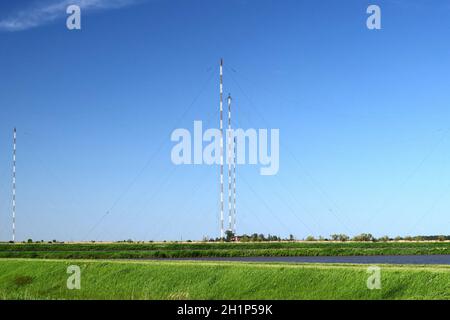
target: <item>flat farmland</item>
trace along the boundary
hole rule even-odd
[[[394,255],[450,255],[450,242],[269,242],[247,243],[168,243],[72,243],[62,244],[56,243],[50,244],[46,243],[28,244],[0,244],[0,258],[30,258],[53,259],[143,259],[166,258],[197,258],[220,257],[283,257],[306,256],[371,256]]]

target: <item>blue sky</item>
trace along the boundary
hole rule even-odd
[[[237,180],[237,216],[239,233],[292,234],[299,238],[340,233],[355,234],[367,231],[375,235],[448,234],[450,201],[450,89],[450,7],[446,1],[361,1],[285,1],[253,0],[208,1],[116,0],[113,6],[102,0],[83,0],[81,31],[68,31],[64,6],[69,2],[45,1],[1,2],[0,8],[0,239],[9,240],[11,236],[11,143],[13,126],[18,127],[17,239],[99,240],[138,239],[142,240],[189,239],[218,236],[218,168],[205,166],[174,166],[170,160],[170,134],[177,127],[192,128],[194,120],[203,120],[207,127],[218,127],[218,60],[225,59],[224,91],[234,96],[236,124],[242,128],[280,128],[280,172],[274,177],[260,176],[258,166],[239,166]],[[379,4],[382,11],[382,30],[371,31],[366,28],[368,4]]]

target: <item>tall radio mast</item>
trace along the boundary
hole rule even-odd
[[[220,61],[220,217],[221,239],[223,239],[225,234],[224,229],[224,185],[223,168],[224,164],[223,145],[223,58]]]
[[[14,128],[13,133],[13,157],[12,178],[12,241],[15,242],[15,229],[16,209],[16,136],[17,136],[16,132],[16,128]]]

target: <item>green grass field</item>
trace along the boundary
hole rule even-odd
[[[367,266],[351,265],[274,264],[215,262],[161,261],[53,260],[28,259],[0,259],[0,299],[450,299],[450,266],[381,266],[381,280],[382,288],[378,290],[367,290],[366,283],[368,277]],[[66,272],[68,265],[77,264],[81,269],[81,290],[67,290],[66,281],[69,276]]]
[[[134,244],[119,243],[107,244],[0,244],[0,258],[37,258],[60,259],[129,259],[152,258],[178,258],[201,257],[231,257],[266,256],[329,256],[382,255],[419,255],[450,254],[450,242],[363,242],[347,242],[343,243],[323,242],[264,242],[260,243],[156,243]]]

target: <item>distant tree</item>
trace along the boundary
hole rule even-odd
[[[333,241],[340,241],[344,242],[349,240],[350,238],[350,237],[344,234],[334,234],[330,236]]]
[[[391,239],[387,236],[383,236],[378,239],[378,240],[382,242],[387,242]]]
[[[269,234],[266,240],[271,241],[280,241],[281,239],[281,238],[275,235],[271,235]]]
[[[372,234],[363,233],[354,237],[353,236],[353,241],[357,241],[368,242],[374,241],[375,239],[372,235]]]
[[[396,241],[400,241],[404,239],[400,236],[397,236],[393,239]]]
[[[289,241],[295,241],[295,238],[293,234],[290,234],[289,237]]]
[[[439,236],[438,237],[438,241],[445,241],[446,239],[446,237],[442,235],[441,235]]]
[[[307,236],[305,240],[308,241],[315,241],[317,240],[313,237],[315,236]]]
[[[227,230],[225,233],[225,241],[228,242],[232,241],[234,237],[234,233],[230,230]]]
[[[28,239],[27,242],[28,243],[33,243],[33,240],[32,239]]]

